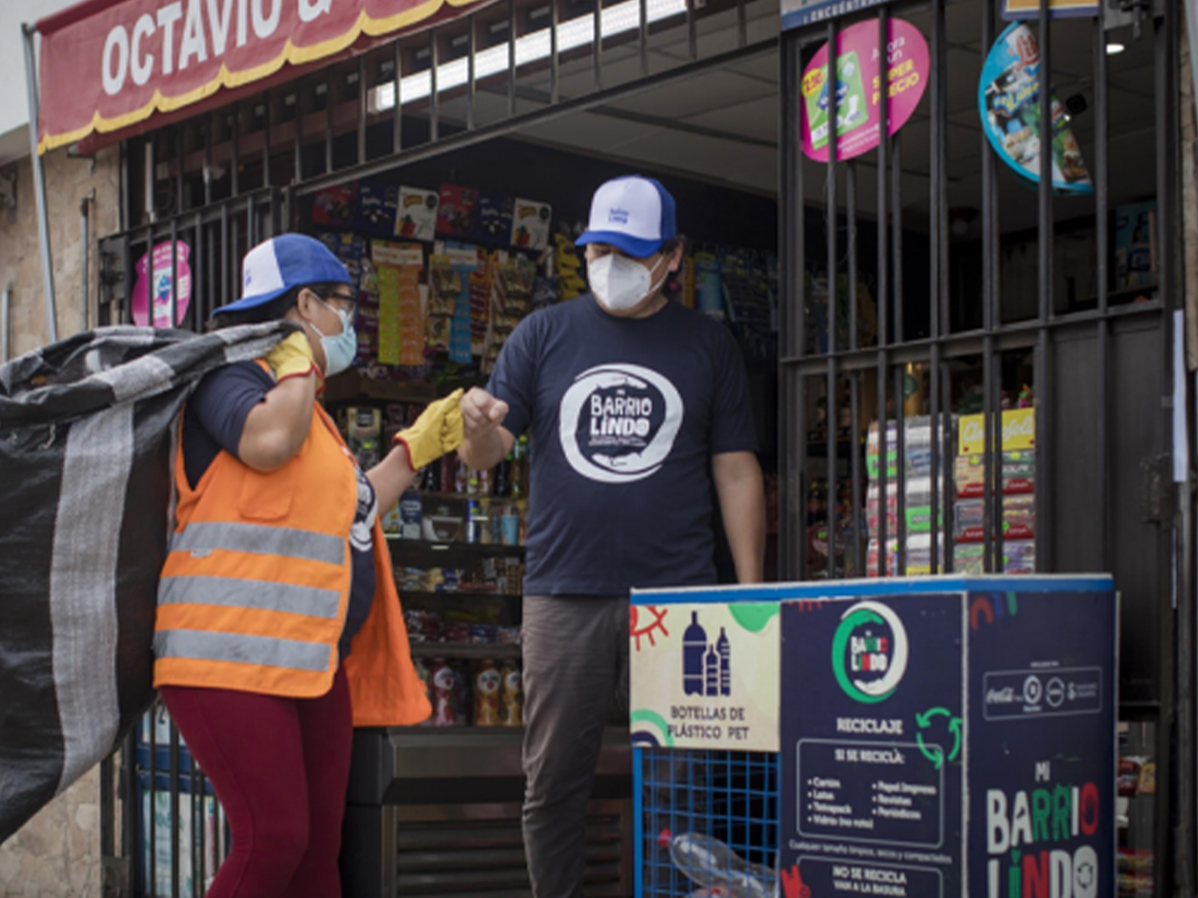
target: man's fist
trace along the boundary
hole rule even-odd
[[[476,387],[471,389],[461,400],[465,439],[470,440],[485,436],[494,431],[503,424],[509,410],[508,404],[496,399],[484,390]]]

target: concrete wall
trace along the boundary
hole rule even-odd
[[[82,328],[80,203],[95,190],[95,200],[91,204],[91,240],[89,273],[90,319],[94,327],[98,264],[97,236],[111,234],[119,229],[119,151],[115,146],[101,151],[93,160],[71,158],[62,150],[45,156],[47,195],[54,266],[59,338],[66,338]],[[30,160],[26,159],[14,165],[17,173],[16,209],[0,209],[0,290],[10,283],[14,289],[9,327],[9,357],[33,350],[48,341],[48,325],[40,263],[36,212]]]
[[[0,897],[5,898],[101,898],[101,883],[99,777],[97,767],[40,813],[15,836],[0,848]]]
[[[94,769],[0,848],[0,898],[98,898],[101,894],[99,774]],[[80,201],[93,190],[89,285],[94,326],[98,264],[97,236],[111,234],[119,228],[119,155],[116,147],[100,152],[93,167],[91,160],[69,158],[64,150],[47,155],[45,164],[58,309],[59,338],[64,338],[81,330],[81,250]],[[18,164],[17,208],[0,210],[0,289],[11,283],[14,291],[11,309],[9,351],[12,356],[32,350],[46,343],[48,327],[43,294],[31,163],[27,159]]]

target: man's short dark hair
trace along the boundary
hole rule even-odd
[[[679,234],[663,243],[660,252],[667,258],[673,254],[677,249],[682,248],[683,254],[682,262],[677,272],[671,272],[667,275],[663,291],[668,298],[675,299],[681,299],[682,285],[684,274],[684,269],[687,252],[687,238],[683,235]]]

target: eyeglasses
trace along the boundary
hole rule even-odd
[[[352,292],[347,293],[341,292],[333,292],[323,295],[319,292],[313,291],[317,298],[329,308],[335,311],[347,313],[351,322],[356,324],[358,317],[359,307],[356,294]]]

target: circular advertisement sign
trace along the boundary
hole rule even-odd
[[[131,300],[131,310],[135,325],[142,327],[168,328],[172,326],[170,320],[171,284],[173,274],[171,242],[164,242],[154,247],[153,268],[153,285],[150,284],[149,253],[143,255],[136,264],[136,278]],[[189,264],[190,249],[186,243],[178,240],[176,257],[179,284],[176,296],[176,326],[184,321],[190,302],[192,290],[192,276]],[[151,296],[153,297],[151,318]]]
[[[1041,111],[1040,88],[1042,67],[1036,36],[1023,22],[1015,22],[1003,32],[989,52],[980,78],[978,99],[983,128],[996,154],[1014,171],[1034,184],[1039,184],[1041,168]],[[1054,93],[1050,96],[1052,173],[1054,191],[1069,195],[1093,193],[1093,185],[1078,144],[1069,125],[1069,117]]]
[[[853,25],[838,34],[837,61],[837,159],[848,160],[876,148],[880,141],[881,105],[878,22],[874,20]],[[890,19],[887,62],[889,93],[888,132],[893,135],[906,124],[922,99],[927,85],[930,59],[926,41],[916,27],[901,19]],[[830,99],[828,69],[828,47],[826,42],[814,56],[804,73],[801,84],[801,103],[803,152],[811,159],[821,162],[828,161]]]

